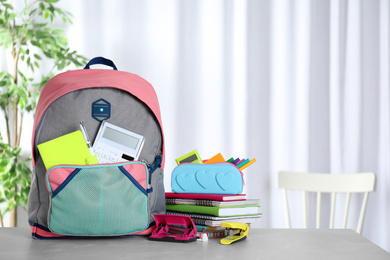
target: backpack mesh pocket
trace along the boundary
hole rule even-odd
[[[120,165],[85,166],[78,168],[63,167],[48,172],[47,179],[50,195],[51,193],[51,203],[49,211],[49,227],[52,232],[59,234],[73,235],[96,236],[129,234],[144,230],[148,227],[147,185],[148,171],[145,165],[141,163],[133,162],[132,164]],[[69,174],[61,184],[55,187],[54,183],[56,179],[63,177],[66,170]]]

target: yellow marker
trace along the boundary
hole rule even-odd
[[[240,172],[241,171],[249,166],[255,162],[256,162],[256,160],[254,157],[253,159],[249,161],[249,162],[244,165],[240,167],[239,168]]]

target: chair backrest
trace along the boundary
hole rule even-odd
[[[334,228],[334,221],[336,198],[336,193],[346,193],[346,203],[344,213],[343,228],[346,228],[349,210],[350,199],[352,193],[364,193],[364,196],[357,225],[356,232],[360,234],[362,230],[368,197],[368,193],[374,191],[375,187],[375,174],[370,172],[366,173],[342,174],[309,173],[296,172],[280,171],[278,174],[277,187],[283,189],[284,201],[284,205],[286,213],[286,219],[287,227],[291,229],[291,222],[287,194],[287,190],[292,190],[303,191],[303,205],[304,227],[308,228],[307,213],[307,192],[313,192],[317,193],[316,218],[316,228],[320,228],[321,214],[321,193],[331,193],[331,198],[330,219],[329,228]]]

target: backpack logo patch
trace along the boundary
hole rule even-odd
[[[92,117],[98,121],[101,122],[101,121],[106,120],[110,118],[111,110],[111,106],[109,102],[103,99],[100,99],[92,103]]]

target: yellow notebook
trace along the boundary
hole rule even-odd
[[[97,156],[91,156],[91,154],[81,131],[82,130],[77,130],[77,131],[67,134],[46,142],[38,145],[37,146],[43,161],[46,168],[47,169],[57,165],[66,164],[84,165],[91,164],[98,164]]]

